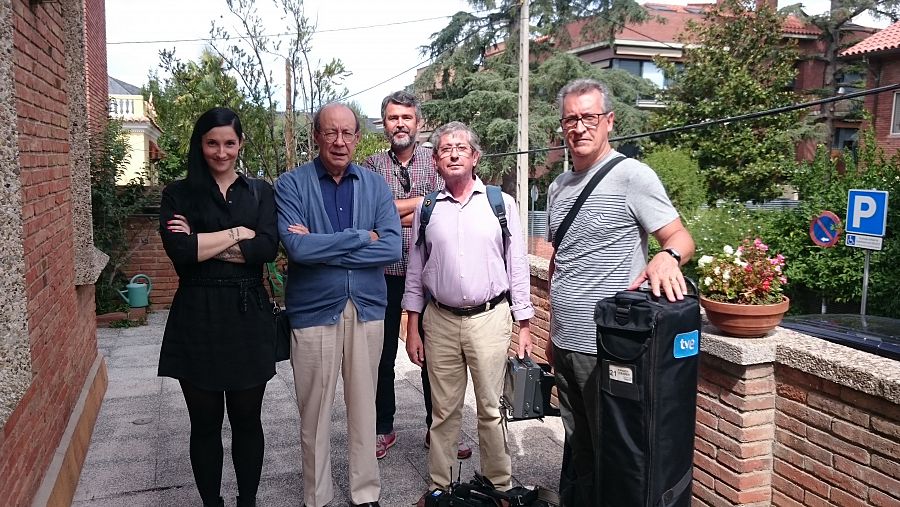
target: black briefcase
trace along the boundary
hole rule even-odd
[[[527,355],[523,360],[513,356],[508,358],[503,391],[501,398],[501,414],[509,421],[533,419],[539,419],[545,416],[560,416],[559,409],[551,405],[551,392],[555,382],[555,378],[551,371],[550,365],[543,363],[534,363]]]
[[[646,291],[622,291],[597,303],[594,314],[597,327],[598,362],[601,369],[601,506],[661,507],[690,506],[701,321],[698,298],[693,294],[673,303],[664,298],[656,298]]]

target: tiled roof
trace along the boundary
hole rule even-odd
[[[817,36],[821,33],[821,29],[813,24],[805,21],[793,14],[789,14],[785,19],[783,26],[783,31],[785,34],[798,35],[812,35]]]
[[[687,5],[689,6],[648,3],[643,5],[650,17],[645,23],[628,23],[615,35],[620,39],[635,40],[653,42],[674,42],[678,40],[678,35],[682,33],[689,20],[700,21],[702,18],[704,5]],[[566,28],[571,41],[570,47],[575,48],[586,46],[603,39],[602,35],[598,36],[590,33],[583,34],[582,29],[588,23],[587,19],[568,24]]]
[[[714,5],[709,3],[703,4],[673,5],[658,3],[646,3],[642,5],[647,11],[650,19],[643,23],[628,23],[616,36],[621,39],[636,40],[652,42],[676,42],[685,29],[689,21],[701,22],[705,9]],[[786,17],[783,28],[783,33],[791,35],[817,35],[821,33],[820,29],[811,23],[804,21],[793,13]],[[583,20],[569,24],[567,28],[571,41],[571,48],[577,48],[589,45],[597,41],[599,37],[588,34],[582,34],[582,29],[588,21]]]
[[[897,22],[882,30],[870,36],[848,49],[842,52],[840,56],[850,56],[882,52],[900,48],[900,22]]]

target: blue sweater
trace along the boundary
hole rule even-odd
[[[401,258],[400,219],[387,183],[377,174],[351,163],[346,171],[358,177],[353,179],[353,227],[335,232],[324,207],[316,169],[322,162],[318,158],[280,176],[275,185],[275,197],[278,215],[278,233],[289,258],[286,306],[292,329],[336,324],[349,298],[356,305],[360,321],[384,320],[387,297],[383,268]],[[300,223],[309,229],[310,234],[300,235],[287,232],[287,226]],[[369,233],[373,229],[380,238],[372,242]]]

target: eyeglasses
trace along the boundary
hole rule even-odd
[[[454,145],[452,146],[443,146],[438,149],[439,158],[446,158],[451,157],[454,150],[456,151],[458,156],[467,158],[471,156],[473,151],[470,145]]]
[[[587,113],[580,116],[569,116],[561,118],[560,121],[561,126],[566,130],[571,130],[576,128],[579,121],[581,121],[585,128],[591,129],[595,128],[599,125],[601,117],[607,116],[611,112],[606,112],[604,113]]]
[[[323,132],[319,132],[327,143],[334,143],[337,139],[339,134],[345,143],[351,143],[355,141],[357,134],[356,132],[342,131],[341,132],[335,131],[327,131]]]

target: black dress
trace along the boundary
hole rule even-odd
[[[166,253],[172,261],[179,278],[179,285],[172,303],[161,348],[158,375],[182,379],[201,389],[217,391],[240,390],[264,384],[275,375],[274,326],[269,299],[263,285],[263,265],[275,259],[278,244],[276,212],[272,187],[265,181],[248,179],[241,174],[229,188],[225,199],[211,178],[207,188],[195,189],[182,179],[169,185],[163,190],[160,213],[160,232]],[[218,231],[242,225],[255,231],[255,238],[238,242],[246,263],[234,263],[213,259],[197,262],[197,233]],[[191,235],[171,232],[165,227],[174,214],[185,215],[191,228]]]

